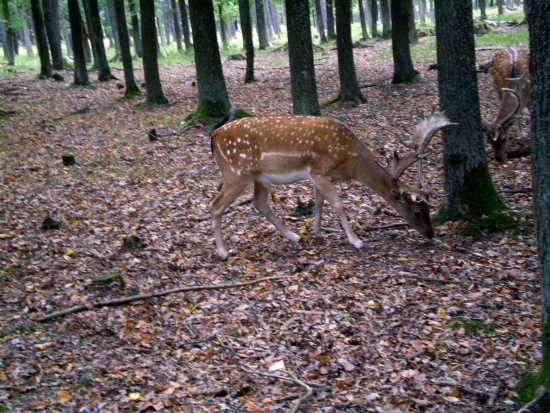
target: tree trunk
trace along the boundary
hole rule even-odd
[[[138,18],[138,13],[136,9],[136,0],[129,0],[128,2],[129,6],[129,10],[131,15],[132,35],[136,55],[141,58],[143,56],[141,39],[139,19]]]
[[[2,0],[3,11],[3,15],[5,23],[5,36],[6,46],[5,50],[7,51],[6,58],[8,61],[8,65],[11,66],[15,65],[15,55],[14,32],[11,27],[10,10],[8,0]]]
[[[31,35],[29,27],[29,20],[27,14],[28,10],[24,10],[20,9],[19,14],[21,19],[23,31],[23,39],[27,54],[27,57],[31,59],[34,58],[34,51],[32,46]]]
[[[164,96],[160,79],[158,64],[157,35],[155,21],[155,7],[154,0],[140,0],[140,8],[142,28],[143,66],[146,88],[146,99],[149,104],[168,104],[168,99]]]
[[[263,0],[255,0],[256,21],[257,25],[257,29],[259,41],[259,50],[265,50],[268,46],[267,32],[265,15],[264,4]]]
[[[340,85],[340,98],[341,102],[347,101],[351,101],[363,103],[367,101],[362,94],[357,80],[353,55],[353,49],[351,33],[351,0],[336,0],[336,14],[337,36],[337,49]]]
[[[486,4],[485,0],[479,0],[480,17],[482,20],[486,20],[487,19],[486,8]]]
[[[394,73],[392,83],[410,83],[414,81],[418,74],[414,69],[410,52],[408,23],[410,16],[410,4],[412,0],[391,0],[392,35],[392,47],[394,66]]]
[[[43,11],[45,27],[52,59],[52,65],[54,70],[63,70],[64,66],[63,54],[61,46],[60,28],[59,21],[59,5],[58,0],[42,0]]]
[[[185,0],[179,0],[181,19],[182,25],[182,29],[184,41],[186,51],[190,51],[192,48],[191,39],[191,35],[189,26],[189,22],[186,3]]]
[[[327,38],[325,32],[324,22],[322,12],[321,1],[319,0],[314,0],[316,19],[319,37],[320,43],[323,44],[327,43]]]
[[[377,26],[378,22],[378,5],[377,0],[370,0],[371,8],[372,21],[371,24],[372,24],[371,29],[372,37],[374,38],[379,37]]]
[[[71,28],[71,36],[73,45],[74,71],[74,85],[88,85],[89,83],[88,75],[86,65],[86,59],[84,53],[84,38],[82,28],[82,21],[78,4],[78,0],[68,0],[69,20]],[[31,0],[31,2],[38,2],[38,0]]]
[[[288,42],[291,82],[291,90],[294,114],[320,115],[320,109],[318,103],[313,56],[313,50],[311,40],[311,31],[308,0],[285,0],[288,35]]]
[[[391,12],[390,11],[389,0],[380,0],[380,4],[382,19],[382,39],[388,39],[392,38]]]
[[[171,0],[172,14],[174,29],[174,34],[176,42],[178,52],[182,52],[183,50],[181,39],[180,25],[179,22],[178,17],[176,0]]]
[[[326,0],[326,5],[325,10],[326,8],[327,26],[327,35],[329,39],[335,39],[336,37],[335,27],[334,16],[334,5],[333,0]]]
[[[249,83],[255,81],[254,72],[254,50],[252,30],[252,25],[251,21],[249,0],[239,0],[239,9],[242,33],[243,37],[244,47],[246,51],[246,70],[244,82]]]
[[[359,0],[358,3],[359,8],[360,20],[362,31],[362,39],[364,40],[368,39],[368,34],[367,29],[365,12],[364,5],[362,1],[363,0]]]
[[[497,212],[506,209],[497,193],[488,170],[484,148],[477,81],[471,0],[435,0],[437,53],[439,90],[441,109],[446,112],[450,120],[459,124],[446,128],[442,131],[444,156],[445,190],[447,197],[436,217],[437,221],[458,220],[473,221],[480,220],[485,216],[498,216]]]
[[[218,6],[219,25],[220,27],[220,36],[222,40],[222,47],[225,49],[229,48],[228,47],[228,41],[226,27],[226,23],[225,18],[223,14],[223,7],[222,3],[219,3]]]
[[[230,109],[230,105],[223,73],[217,38],[213,5],[211,0],[189,0],[189,9],[195,53],[195,59],[198,93],[198,106],[195,112],[190,116],[195,117],[205,116],[214,117],[221,117]]]
[[[415,15],[414,6],[414,2],[413,0],[409,0],[408,3],[409,10],[408,19],[408,25],[409,43],[414,44],[418,42],[418,35],[416,30]]]
[[[531,381],[529,390],[535,393],[540,386],[550,388],[550,211],[549,207],[550,203],[550,141],[549,136],[550,124],[550,1],[527,0],[527,19],[529,27],[530,45],[531,99],[531,154],[535,225],[537,233],[537,243],[540,266],[540,291],[542,304],[541,317],[542,362],[539,371],[535,376],[535,380]],[[548,411],[550,407],[549,396],[546,396],[546,401],[541,407],[541,411]]]
[[[123,65],[126,87],[124,96],[128,98],[139,94],[139,89],[135,81],[133,70],[132,58],[130,48],[129,35],[126,20],[126,15],[124,5],[124,0],[114,0],[114,6],[118,29],[121,52],[121,56]]]
[[[89,20],[88,22],[90,37],[94,54],[95,62],[98,72],[98,81],[110,81],[113,77],[110,70],[105,50],[103,31],[100,18],[98,4],[97,0],[84,0]]]
[[[31,0],[31,10],[35,26],[35,34],[40,61],[41,63],[40,78],[48,78],[53,76],[53,70],[51,62],[48,45],[43,16],[39,0]],[[75,72],[76,74],[76,67]]]

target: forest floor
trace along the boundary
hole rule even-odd
[[[521,232],[461,236],[462,222],[449,222],[437,228],[437,237],[428,242],[410,228],[379,228],[402,221],[381,198],[356,182],[337,186],[352,226],[367,248],[360,252],[350,245],[332,208],[325,207],[323,238],[312,235],[312,216],[290,217],[299,197],[305,204],[313,197],[310,183],[277,187],[272,208],[304,240],[292,244],[271,228],[250,203],[232,207],[222,223],[230,254],[226,262],[215,255],[210,221],[203,218],[222,178],[211,156],[209,138],[202,129],[192,129],[150,142],[147,132],[154,127],[159,135],[183,130],[185,116],[197,106],[194,64],[161,66],[161,81],[170,106],[145,106],[144,96],[124,101],[116,81],[92,83],[91,87],[71,87],[72,74],[66,71],[64,81],[40,80],[26,73],[0,78],[0,110],[14,112],[0,120],[0,412],[144,412],[285,412],[302,402],[302,412],[513,412],[517,379],[540,364],[540,301],[531,193],[500,193],[520,223]],[[323,114],[343,120],[375,153],[389,153],[438,102],[437,71],[428,69],[436,54],[416,64],[422,79],[413,85],[392,85],[391,43],[381,42],[355,50],[357,75],[363,91],[369,102],[356,106],[334,104],[323,109]],[[291,114],[289,71],[286,52],[258,53],[255,83],[243,84],[245,62],[223,61],[231,104],[256,115]],[[530,158],[525,156],[499,165],[487,145],[489,168],[498,191],[530,189]],[[327,103],[339,93],[336,52],[333,46],[315,52],[317,83],[321,103]],[[93,308],[90,303],[188,286],[217,286],[257,280],[264,277],[278,277],[246,286],[176,293],[117,306]],[[442,145],[438,135],[425,167],[433,190],[443,195]],[[479,74],[482,115],[492,118],[496,113],[496,97],[485,73]],[[89,309],[42,322],[38,319],[48,314],[84,303]],[[61,155],[73,152],[77,164],[63,167]],[[488,63],[493,50],[478,51],[478,64]],[[59,229],[42,229],[47,217],[62,223]],[[528,132],[529,115],[523,116],[524,128]],[[135,73],[140,84],[144,76],[139,68]],[[95,278],[120,273],[102,282]],[[124,243],[134,235],[140,242]],[[273,370],[283,366],[291,374]],[[512,149],[521,143],[514,137]]]

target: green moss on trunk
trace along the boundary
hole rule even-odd
[[[516,402],[517,402],[518,407],[522,407],[534,399],[539,393],[541,391],[546,388],[550,388],[550,369],[541,369],[539,372],[525,377],[520,380],[517,385],[516,391],[518,395]],[[550,395],[546,395],[538,404],[537,406],[529,410],[534,413],[539,412],[550,412]]]
[[[185,117],[185,121],[191,124],[201,124],[206,127],[210,127],[220,120],[229,110],[229,108],[221,113],[213,111],[209,112],[205,109],[203,109],[199,108]],[[235,109],[234,119],[238,119],[246,117],[254,116],[241,109]]]
[[[473,235],[479,231],[492,232],[498,232],[510,229],[517,229],[517,224],[514,218],[504,212],[508,209],[499,196],[495,188],[486,164],[482,163],[465,174],[459,187],[454,189],[440,209],[433,218],[435,225],[448,221],[457,221],[461,220],[470,222],[470,227],[466,229],[466,235]]]

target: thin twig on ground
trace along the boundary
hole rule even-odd
[[[539,393],[533,400],[516,412],[517,413],[526,413],[530,412],[530,409],[536,405],[549,394],[550,394],[550,389],[544,388]]]
[[[184,287],[175,288],[170,290],[155,292],[147,294],[130,296],[106,301],[92,302],[77,306],[72,307],[61,311],[48,314],[38,318],[36,321],[40,322],[44,322],[57,317],[105,306],[116,306],[140,300],[158,297],[180,292],[225,289],[242,287],[262,282],[280,278],[284,278],[287,276],[273,276],[271,277],[266,277],[246,282],[231,284],[212,285]]]

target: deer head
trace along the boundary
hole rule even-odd
[[[524,136],[519,119],[519,115],[523,109],[530,106],[530,87],[529,60],[527,54],[518,48],[508,47],[495,53],[490,65],[489,72],[493,86],[498,95],[500,103],[497,116],[494,121],[483,120],[483,128],[488,141],[493,147],[495,154],[495,159],[500,162],[505,161],[509,130],[513,124],[517,123],[520,136]]]

